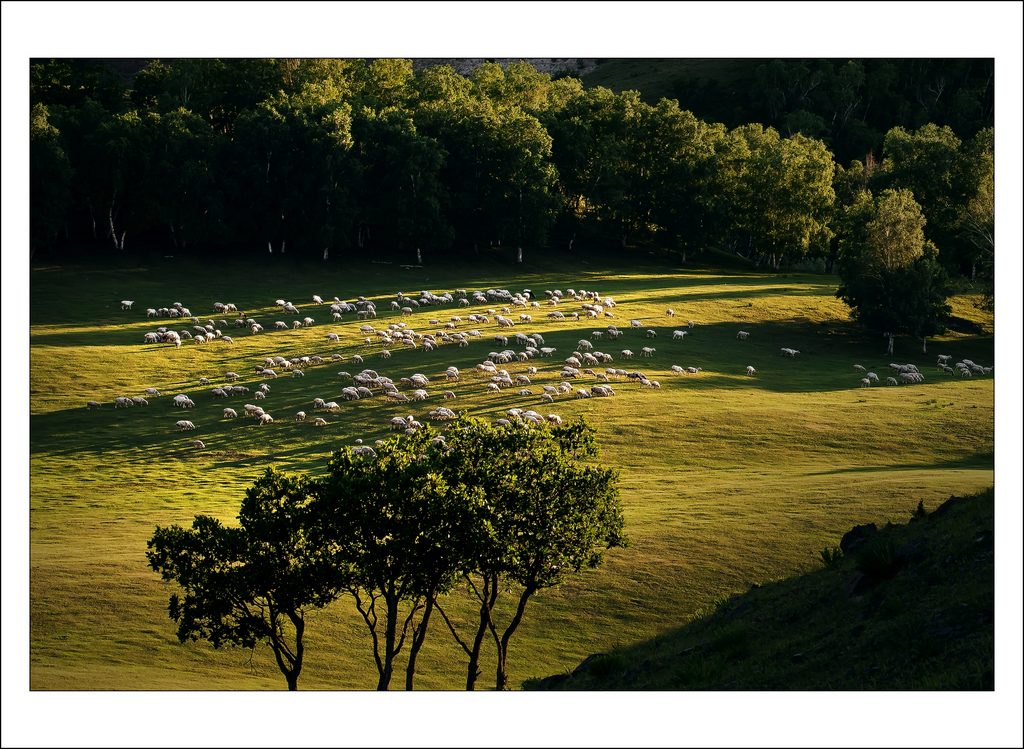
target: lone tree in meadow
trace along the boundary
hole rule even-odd
[[[152,568],[182,589],[170,596],[169,617],[178,624],[177,635],[181,642],[209,640],[215,649],[228,644],[252,649],[262,641],[269,644],[290,691],[296,689],[304,658],[305,613],[335,600],[340,587],[337,565],[328,565],[319,550],[307,541],[306,526],[310,496],[308,479],[287,477],[270,469],[247,491],[239,513],[239,527],[229,527],[209,516],[197,515],[190,529],[175,526],[158,528],[148,543],[147,557]]]
[[[844,213],[840,236],[839,272],[842,282],[835,295],[851,307],[853,316],[867,328],[883,333],[888,339],[887,353],[892,355],[895,334],[905,333],[921,339],[924,352],[928,337],[943,331],[951,310],[946,301],[951,292],[947,274],[938,260],[938,250],[924,235],[925,219],[910,190],[885,190],[876,199],[865,189]]]
[[[600,565],[604,549],[625,545],[624,522],[613,469],[586,462],[598,458],[594,430],[581,420],[565,426],[492,425],[473,418],[458,422],[447,432],[447,449],[437,454],[441,476],[471,502],[473,521],[465,540],[467,559],[461,573],[480,615],[470,635],[464,637],[438,601],[437,606],[453,636],[468,656],[467,689],[475,689],[483,643],[489,634],[496,648],[495,686],[500,691],[508,688],[507,660],[511,638],[522,622],[528,602],[536,593],[559,584],[572,574]],[[513,614],[501,622],[495,607],[502,592],[510,592],[514,595]]]

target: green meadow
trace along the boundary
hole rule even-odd
[[[630,546],[607,553],[604,565],[534,599],[508,656],[512,684],[573,669],[585,656],[642,641],[678,627],[733,593],[821,566],[818,553],[857,523],[903,522],[921,499],[929,510],[951,495],[973,492],[993,484],[993,379],[949,377],[935,368],[936,353],[993,364],[993,319],[968,295],[951,299],[957,325],[922,351],[920,342],[898,338],[894,362],[917,364],[926,381],[915,385],[859,387],[858,363],[885,379],[890,372],[883,339],[858,329],[835,294],[836,277],[548,260],[515,266],[494,262],[414,268],[380,264],[257,264],[215,258],[206,263],[165,261],[147,266],[36,266],[31,270],[30,529],[30,679],[33,690],[284,689],[269,649],[215,651],[206,643],[178,644],[166,603],[172,590],[145,563],[146,544],[156,525],[189,524],[196,513],[233,521],[245,488],[270,464],[291,472],[318,473],[331,452],[387,435],[389,418],[445,406],[493,419],[514,407],[587,419],[597,428],[603,461],[617,468]],[[423,307],[407,318],[388,308],[395,294],[460,289],[532,289],[542,306],[522,311],[534,317],[511,332],[542,333],[554,357],[505,365],[513,376],[537,365],[530,396],[486,391],[487,377],[473,369],[496,345],[497,325],[462,322],[457,329],[483,332],[467,349],[447,344],[432,352],[396,346],[384,361],[379,343],[366,344],[353,313],[337,324],[311,296],[352,300],[360,293],[377,301],[376,329],[401,321],[420,333],[438,330],[427,321],[484,312],[490,305]],[[351,602],[344,598],[310,618],[300,689],[372,689],[377,682],[368,635]],[[662,384],[658,390],[613,378],[617,397],[540,403],[541,385],[558,383],[562,360],[575,350],[577,341],[612,323],[625,331],[619,341],[597,340],[594,348],[614,354],[612,366],[641,371]],[[223,319],[211,305],[232,302],[267,328],[256,336],[229,325],[235,343],[143,344],[143,335],[161,325],[184,330],[191,322],[146,319],[146,307],[168,307],[179,300],[204,322]],[[233,369],[252,390],[263,380],[254,370],[268,356],[317,355],[328,360],[299,377],[280,376],[261,405],[276,419],[271,425],[220,417],[225,406],[241,411],[253,395],[216,399],[209,392]],[[339,370],[355,373],[366,366],[396,380],[420,371],[431,379],[426,403],[392,403],[380,397],[342,403]],[[464,656],[438,620],[418,661],[418,689],[459,689],[465,682]],[[544,289],[595,289],[617,301],[613,319],[549,321]],[[296,410],[311,413],[315,396],[341,403],[324,428],[294,421]],[[317,321],[312,327],[275,332],[274,321],[293,322],[273,304],[281,297]],[[113,409],[114,397],[140,395],[149,386],[162,391],[147,407]],[[468,597],[456,592],[450,606],[457,621],[470,621]],[[197,407],[183,412],[169,403],[175,393],[189,393]],[[444,369],[453,364],[463,371],[460,383],[443,383]],[[682,342],[671,338],[689,319],[696,323]],[[671,365],[701,367],[697,375],[674,374]],[[179,433],[174,422],[191,419],[198,430]],[[480,686],[493,684],[492,669],[485,663]],[[567,314],[580,307],[569,299],[556,307]],[[801,350],[795,359],[780,355],[783,346]],[[657,348],[652,358],[639,358],[643,345]],[[631,362],[618,355],[626,347],[638,353]],[[121,299],[135,300],[134,310],[120,311]],[[456,392],[456,401],[441,401],[445,388]]]

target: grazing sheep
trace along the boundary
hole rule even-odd
[[[123,311],[127,310],[131,310],[135,300],[123,300],[120,302],[121,306],[121,310]]]
[[[685,371],[689,374],[696,374],[703,370],[701,369],[703,368],[690,366],[691,367],[687,367]]]
[[[756,369],[752,366],[747,365],[746,370],[746,374],[749,376],[754,376],[756,373]]]
[[[786,347],[784,347],[779,350],[783,353],[782,354],[790,357],[794,357],[798,355],[801,351]]]
[[[318,295],[313,295],[312,299],[314,303],[319,305],[323,304],[323,299]]]
[[[868,379],[873,383],[877,383],[878,381],[878,376],[876,373],[872,372],[867,372],[866,377]]]
[[[205,449],[206,445],[205,444],[202,440],[194,440],[193,443],[193,447],[196,449]]]
[[[456,398],[456,394],[452,391],[446,389],[443,393],[443,397],[445,400],[454,399]]]
[[[860,372],[865,372],[866,374],[866,368],[861,365],[858,364],[854,364],[853,367],[856,370]]]
[[[89,400],[86,405],[87,409],[101,408],[101,404],[97,401]]]
[[[311,424],[315,427],[321,427],[326,426],[328,422],[322,417],[315,417]]]
[[[630,319],[630,327],[634,328],[638,328],[642,327],[642,325],[641,321],[636,319],[632,319],[631,321]]]
[[[176,422],[176,424],[180,431],[189,430],[195,430],[196,426],[191,421],[187,420],[180,420]]]
[[[747,340],[750,335],[748,331],[742,331],[742,330],[737,332],[736,338],[739,340]]]
[[[223,418],[237,418],[238,414],[233,408],[223,408]]]
[[[236,373],[232,371],[230,371],[225,374],[225,379],[232,382],[237,380],[240,376]]]
[[[890,376],[886,378],[886,384],[890,386],[894,386],[899,384],[897,379],[893,377]]]
[[[634,353],[630,349],[625,349],[620,352],[622,357],[627,359],[631,359],[634,357]]]
[[[656,331],[652,329],[648,329],[645,334],[645,338],[652,339],[657,337],[657,333]]]
[[[670,317],[674,317],[675,313],[673,309],[670,308],[666,310],[666,315]]]
[[[656,349],[652,347],[643,347],[641,350],[641,356],[649,358],[653,356],[656,351]]]
[[[298,422],[304,421],[307,416],[306,412],[299,410],[295,415],[295,420]]]
[[[672,336],[672,340],[684,340],[685,336],[687,335],[687,331],[679,330],[674,330]]]
[[[870,387],[871,385],[871,380],[865,377],[860,380],[860,386],[863,387]]]
[[[259,422],[260,426],[268,424],[273,423],[274,419],[269,413],[264,413],[259,416]]]
[[[147,387],[144,392],[148,395],[160,397],[160,393],[158,389],[151,387]]]

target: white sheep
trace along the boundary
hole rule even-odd
[[[295,420],[298,422],[304,421],[307,417],[307,412],[299,410],[295,415]]]
[[[121,306],[121,310],[123,311],[127,310],[131,310],[135,300],[123,300],[120,302]]]
[[[679,330],[674,330],[672,336],[672,340],[684,340],[685,336],[687,335],[687,331]]]
[[[87,409],[101,408],[102,407],[100,403],[96,401],[91,400],[87,402]]]
[[[197,428],[192,421],[186,420],[180,420],[176,422],[176,424],[180,431],[189,430],[194,430]]]
[[[643,347],[641,350],[641,356],[649,358],[653,356],[656,352],[656,349],[652,347]]]
[[[657,333],[656,331],[652,329],[648,329],[645,334],[645,338],[652,339],[657,337]]]
[[[871,380],[865,377],[860,380],[860,386],[863,387],[870,387],[871,385]]]
[[[736,339],[739,340],[747,340],[750,334],[746,331],[741,330],[737,332]]]
[[[746,368],[746,374],[749,376],[754,376],[756,373],[756,369],[752,366],[748,365]]]
[[[864,373],[867,371],[865,367],[859,364],[855,364],[854,363],[853,368],[858,371]]]
[[[227,419],[228,418],[237,418],[238,414],[233,408],[223,408],[223,418]]]
[[[893,377],[890,376],[886,378],[886,384],[890,386],[895,386],[899,384],[897,379]]]
[[[274,419],[269,413],[264,413],[259,416],[259,422],[260,426],[268,424],[273,423]]]
[[[315,417],[312,422],[313,427],[321,427],[326,426],[328,422],[322,417]]]
[[[666,315],[670,317],[674,317],[675,313],[673,309],[670,308],[666,310]]]

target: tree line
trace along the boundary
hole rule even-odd
[[[363,619],[377,673],[377,689],[387,690],[404,665],[404,688],[413,689],[421,650],[432,622],[439,620],[466,657],[466,690],[475,689],[486,644],[493,648],[496,690],[508,689],[508,656],[511,642],[534,595],[602,562],[603,550],[627,544],[615,470],[599,465],[594,430],[581,419],[563,426],[496,425],[463,416],[450,424],[443,437],[429,426],[410,435],[390,437],[373,448],[333,453],[323,476],[291,476],[269,469],[246,492],[234,527],[207,516],[196,516],[190,528],[158,526],[147,547],[150,566],[176,587],[167,608],[181,641],[207,640],[215,647],[268,645],[290,690],[296,690],[304,663],[307,614],[344,598]]]
[[[863,206],[887,191],[903,192],[920,209],[928,255],[946,274],[978,280],[991,298],[994,250],[994,136],[991,126],[959,134],[950,125],[890,126],[877,153],[872,149],[843,166],[815,127],[792,120],[783,132],[754,122],[732,127],[700,119],[671,98],[649,105],[638,92],[585,87],[573,76],[553,78],[526,64],[483,64],[467,77],[444,65],[415,71],[409,59],[185,59],[149,62],[127,86],[110,70],[90,61],[41,60],[31,64],[31,237],[33,250],[87,245],[113,252],[156,247],[186,253],[211,250],[327,259],[372,257],[420,264],[464,254],[499,253],[522,261],[525,252],[556,246],[570,252],[627,251],[638,244],[666,248],[684,262],[714,250],[772,269],[810,260],[825,270],[847,269],[868,215]],[[758,75],[768,83],[832,92],[839,79],[861,80],[854,68],[776,61]],[[880,84],[886,66],[879,62],[870,87],[876,103],[897,99]],[[946,60],[964,81],[974,81],[980,69]],[[984,124],[986,116],[963,116],[961,128]],[[926,65],[931,81],[941,65]]]

